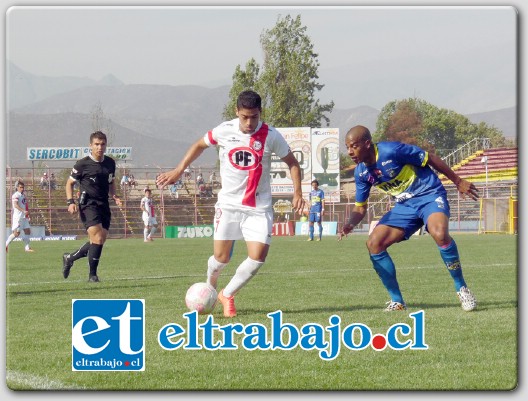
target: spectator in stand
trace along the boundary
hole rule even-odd
[[[46,172],[45,171],[40,179],[40,188],[43,189],[48,189],[49,185],[49,180],[48,176]]]
[[[53,191],[54,190],[57,188],[56,185],[56,179],[54,173],[51,173],[50,179],[49,181],[50,187]]]
[[[177,199],[179,198],[179,194],[178,191],[179,187],[178,183],[173,183],[169,188],[171,197],[175,198],[173,199]]]
[[[127,187],[129,184],[129,177],[127,173],[125,172],[122,177],[122,178],[120,182],[121,187],[123,191],[126,191]]]
[[[215,171],[213,171],[210,176],[209,178],[209,182],[211,186],[211,188],[214,188],[215,184],[217,181],[217,179]]]
[[[137,185],[136,179],[135,181],[134,175],[130,174],[129,177],[128,183],[129,187],[135,189]]]
[[[199,188],[200,186],[205,184],[205,182],[202,174],[201,172],[197,175],[196,179],[196,183]]]
[[[191,179],[191,172],[190,168],[186,167],[188,168],[185,168],[184,173],[184,178],[187,182],[188,181]]]

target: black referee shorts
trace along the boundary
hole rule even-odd
[[[80,206],[80,218],[86,229],[97,224],[101,224],[104,229],[109,230],[111,219],[111,212],[110,207],[108,202],[98,202],[94,200],[88,200],[88,204]]]

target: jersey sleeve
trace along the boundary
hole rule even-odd
[[[18,191],[14,193],[11,198],[12,203],[12,207],[16,209],[16,206],[14,205],[18,205],[19,200],[20,196]]]
[[[77,161],[71,171],[70,176],[70,177],[76,181],[80,180],[81,176],[82,178],[83,166],[80,159],[79,161]]]
[[[360,178],[360,169],[358,165],[354,171],[355,180],[356,186],[356,197],[355,206],[365,206],[367,203],[369,197],[370,191],[372,185],[365,181]]]
[[[209,147],[218,145],[219,140],[218,139],[219,134],[222,130],[224,126],[224,125],[232,123],[233,122],[223,122],[223,123],[212,129],[207,132],[203,137],[204,141]]]
[[[279,131],[272,127],[270,127],[270,133],[273,132],[272,137],[273,139],[271,149],[273,153],[281,159],[287,156],[290,151],[289,145],[282,135],[281,135]]]

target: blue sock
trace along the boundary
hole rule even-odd
[[[319,228],[319,238],[321,241],[322,237],[322,234],[323,228],[321,223],[318,224]]]
[[[309,235],[310,239],[312,239],[313,241],[314,235],[314,227],[315,226],[311,225],[309,227]]]
[[[446,266],[450,274],[454,281],[455,290],[458,292],[462,286],[467,286],[463,277],[459,254],[456,244],[454,240],[449,244],[445,247],[439,247],[440,255]]]
[[[377,254],[371,254],[370,258],[373,264],[375,270],[388,292],[390,296],[392,301],[398,302],[404,304],[403,298],[401,293],[399,287],[396,277],[396,273],[395,266],[390,256],[386,250],[382,252]]]

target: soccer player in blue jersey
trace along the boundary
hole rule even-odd
[[[324,211],[324,191],[319,188],[319,182],[316,180],[311,181],[312,189],[309,195],[309,202],[310,206],[309,217],[309,236],[308,241],[314,241],[314,223],[317,222],[319,230],[319,237],[316,241],[321,241],[323,228],[322,227],[322,219]]]
[[[366,244],[375,270],[391,297],[391,301],[387,303],[386,311],[405,310],[406,306],[397,282],[395,266],[386,249],[393,244],[408,239],[425,224],[428,232],[437,244],[441,257],[454,281],[454,286],[463,309],[469,311],[476,309],[476,299],[468,288],[464,279],[459,255],[456,244],[448,232],[450,211],[446,191],[437,175],[430,167],[443,174],[454,183],[464,199],[468,196],[474,200],[478,200],[478,191],[473,184],[461,178],[444,162],[436,155],[425,151],[417,146],[395,142],[387,142],[373,143],[370,132],[366,127],[358,125],[350,129],[346,135],[345,140],[348,154],[355,163],[356,201],[348,221],[342,228],[338,240],[352,231],[353,227],[362,221],[367,211],[367,202],[372,185],[395,198],[396,203],[394,207],[384,215],[369,236]]]

